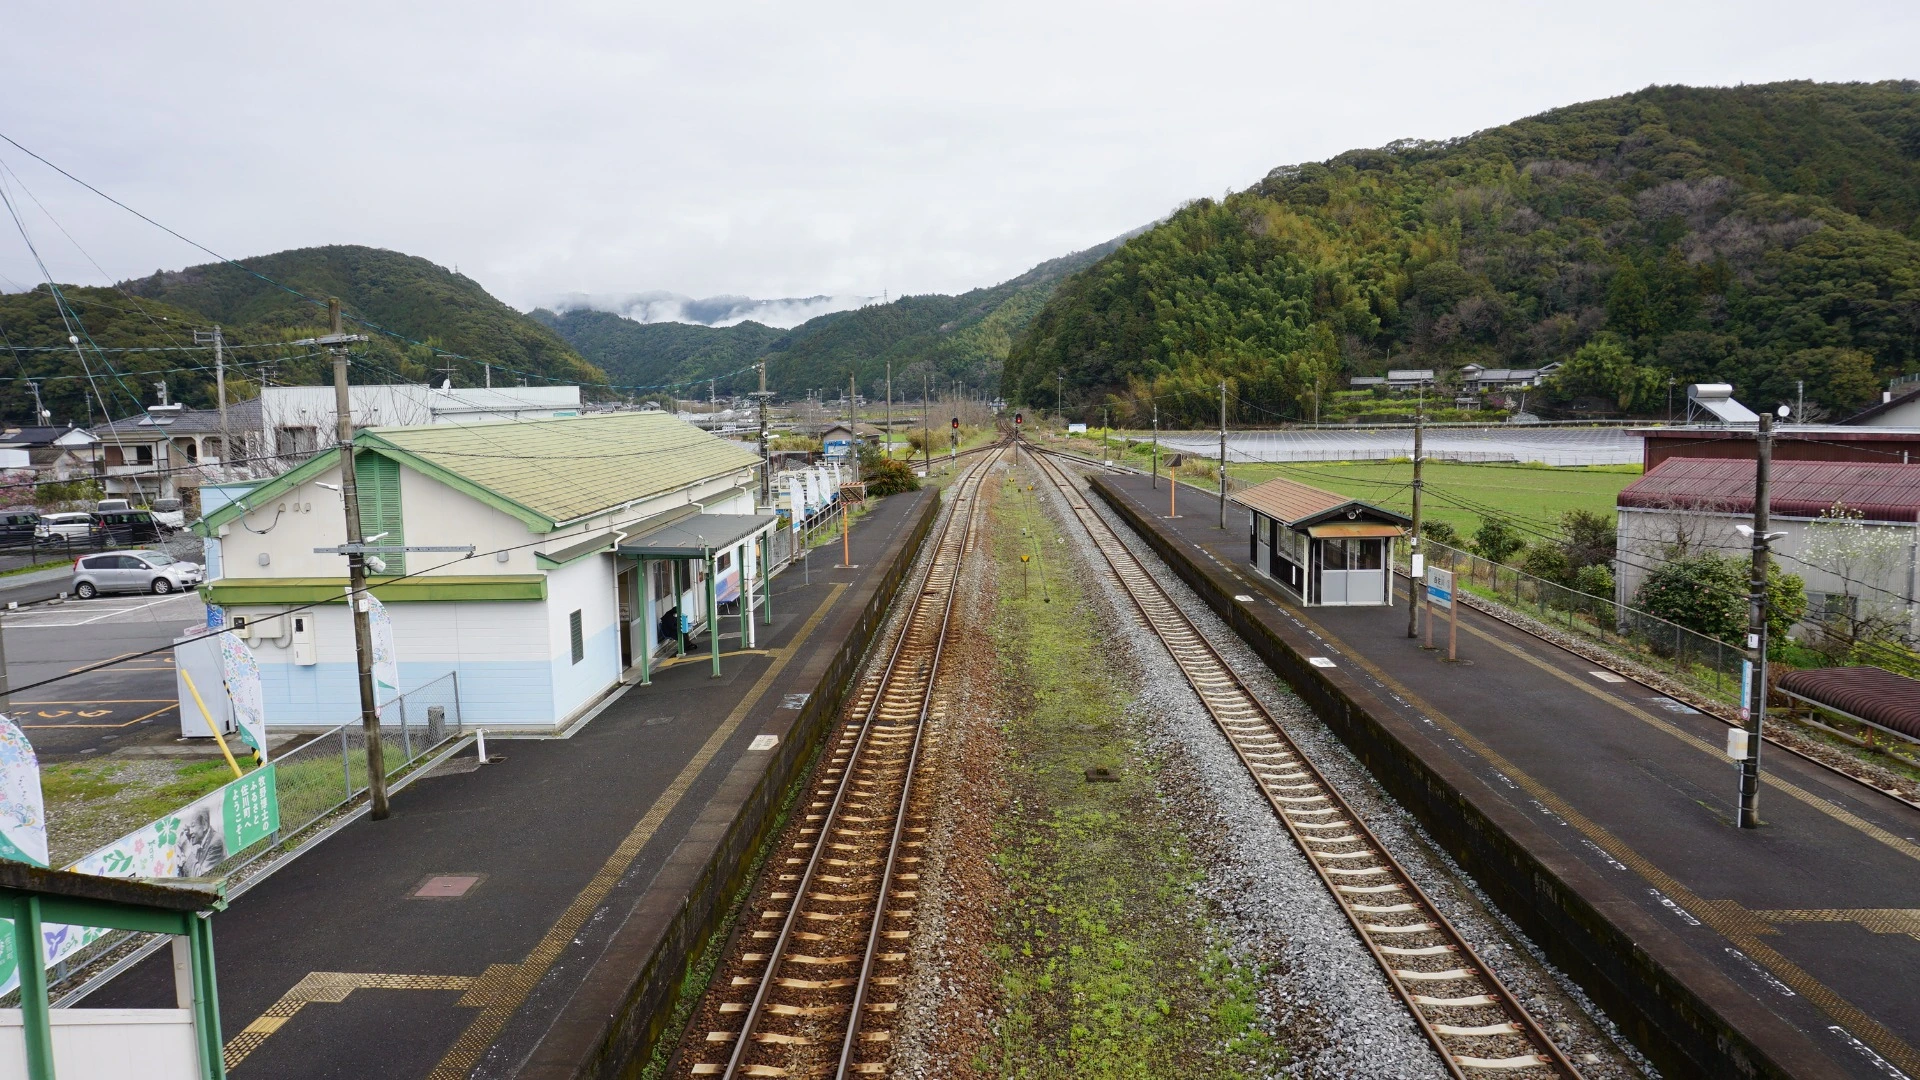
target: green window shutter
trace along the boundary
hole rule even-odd
[[[380,546],[397,546],[405,544],[400,489],[400,466],[393,460],[373,454],[361,453],[355,455],[355,473],[362,537],[387,534],[378,542]],[[379,556],[386,565],[387,575],[403,575],[407,572],[404,553],[392,553]]]

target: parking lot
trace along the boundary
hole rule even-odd
[[[43,762],[58,762],[102,755],[131,746],[172,746],[179,734],[173,659],[166,647],[189,626],[205,624],[205,608],[197,595],[191,593],[162,597],[139,595],[35,604],[0,615],[11,686],[25,686],[120,657],[126,662],[14,695],[11,716],[24,729]],[[163,652],[139,655],[156,647]]]

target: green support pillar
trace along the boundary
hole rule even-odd
[[[639,584],[640,595],[639,606],[642,624],[641,633],[637,636],[640,648],[641,685],[650,685],[650,657],[657,619],[652,614],[651,586],[648,561],[643,556],[639,561]]]
[[[763,592],[764,622],[770,626],[773,620],[771,605],[771,532],[762,534],[759,545],[761,568],[761,581]]]
[[[706,615],[710,638],[710,646],[713,678],[721,677],[720,658],[720,625],[717,609],[715,565],[712,549],[705,549],[706,579]]]
[[[189,945],[192,958],[193,1004],[196,1032],[201,1050],[201,1075],[204,1080],[225,1080],[227,1073],[224,1063],[224,1042],[220,1021],[211,924],[209,920],[189,914]]]
[[[32,1080],[55,1080],[50,1023],[48,990],[39,896],[24,896],[15,901],[12,912],[15,956],[17,964],[28,1077]]]
[[[677,645],[677,655],[682,657],[687,656],[685,627],[691,621],[684,607],[684,598],[687,587],[682,581],[685,564],[683,560],[674,560],[673,565],[673,574],[675,605],[678,616],[676,623]]]

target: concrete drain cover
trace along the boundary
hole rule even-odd
[[[1116,783],[1121,779],[1110,769],[1102,767],[1086,768],[1085,773],[1086,782],[1093,783],[1099,782]]]
[[[474,874],[431,875],[410,894],[410,898],[434,900],[442,899],[449,900],[462,898],[481,881],[484,875]]]

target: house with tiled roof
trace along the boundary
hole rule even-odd
[[[1879,461],[1772,460],[1769,477],[1769,530],[1783,534],[1770,545],[1783,572],[1802,576],[1808,599],[1808,623],[1861,618],[1866,608],[1902,615],[1919,629],[1913,598],[1920,579],[1920,464],[1882,457]],[[1737,530],[1752,521],[1756,464],[1752,458],[1668,457],[1617,495],[1617,597],[1629,604],[1648,573],[1675,552],[1710,551],[1746,560],[1751,552],[1751,539]],[[1831,520],[1837,507],[1848,512],[1854,537],[1846,544],[1860,554],[1839,561],[1810,544],[1823,516]]]
[[[1274,580],[1305,605],[1391,605],[1393,546],[1412,521],[1393,511],[1280,476],[1231,494],[1229,500],[1248,510],[1250,563],[1256,571]]]
[[[354,437],[354,465],[362,535],[382,549],[369,580],[392,620],[402,691],[455,674],[465,723],[552,731],[583,715],[625,678],[645,682],[656,658],[701,642],[717,651],[715,631],[738,632],[749,646],[775,515],[755,512],[758,457],[752,450],[659,412],[617,412],[578,417],[366,429]],[[321,550],[346,543],[339,449],[329,449],[269,481],[206,487],[199,532],[205,539],[209,580],[202,590],[217,619],[239,627],[260,661],[270,726],[332,726],[358,715],[357,671],[344,556]],[[472,552],[403,550],[470,547]]]

